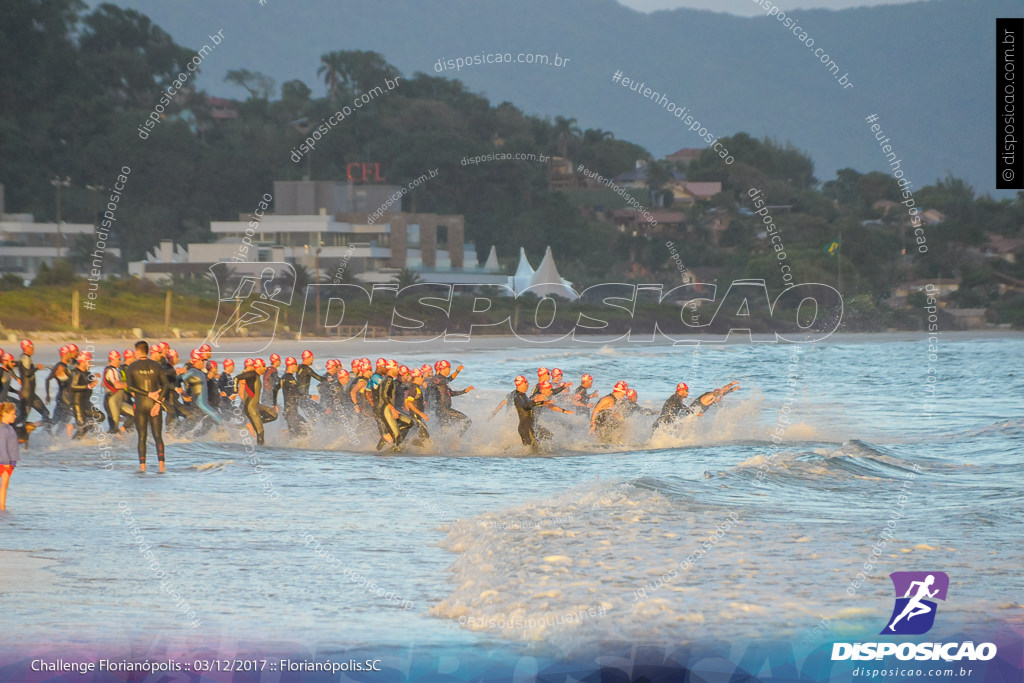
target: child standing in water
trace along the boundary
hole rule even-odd
[[[16,432],[13,426],[17,413],[17,409],[14,403],[2,403],[0,407],[0,511],[6,510],[6,496],[10,478],[18,461],[18,441]]]

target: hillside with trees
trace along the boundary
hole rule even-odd
[[[625,206],[624,200],[586,189],[550,191],[547,163],[502,160],[466,166],[464,158],[501,152],[565,157],[609,178],[634,168],[638,160],[647,162],[649,186],[633,194],[648,207],[663,201],[662,187],[672,168],[639,146],[597,129],[580,130],[572,111],[550,119],[527,115],[511,102],[492,103],[456,80],[419,73],[404,75],[380,53],[340,48],[321,56],[318,82],[308,84],[296,79],[279,84],[265,74],[243,68],[229,70],[226,80],[245,89],[247,99],[230,103],[238,117],[217,117],[211,97],[220,86],[198,77],[180,89],[148,139],[139,139],[138,128],[201,45],[183,46],[140,13],[105,3],[89,13],[79,0],[0,1],[5,20],[0,28],[0,181],[6,188],[6,212],[31,213],[39,220],[55,220],[54,175],[73,179],[63,196],[64,220],[91,223],[97,213],[97,194],[87,187],[110,185],[123,165],[132,169],[113,235],[125,259],[109,275],[122,273],[161,238],[181,243],[211,241],[210,220],[232,220],[252,209],[275,180],[341,180],[349,162],[380,162],[389,183],[403,185],[434,168],[439,175],[405,197],[405,211],[464,214],[468,236],[483,257],[493,244],[508,266],[523,245],[535,263],[550,244],[564,276],[582,287],[599,281],[672,281],[679,276],[664,242],[675,239],[687,267],[710,273],[721,282],[753,277],[765,278],[772,293],[782,289],[777,257],[748,196],[752,187],[762,190],[773,210],[796,282],[838,283],[839,272],[850,324],[863,329],[919,325],[919,318],[894,312],[886,304],[901,283],[927,278],[961,279],[961,287],[949,300],[951,306],[988,308],[990,322],[1024,324],[1023,265],[1018,258],[993,258],[984,248],[994,237],[1024,239],[1024,193],[997,202],[952,176],[913,191],[918,208],[938,211],[944,219],[927,227],[927,253],[919,254],[897,184],[891,176],[842,168],[832,180],[816,179],[812,158],[789,145],[740,133],[722,140],[737,160],[727,167],[710,149],[688,166],[675,168],[692,181],[721,181],[723,193],[685,209],[690,231],[631,234],[608,219],[608,209]],[[345,116],[299,164],[290,157],[309,130],[361,95],[397,76],[401,86]],[[82,240],[69,257],[79,265],[88,257],[89,240]],[[841,245],[837,253],[824,253],[833,240]]]

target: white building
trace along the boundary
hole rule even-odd
[[[82,235],[92,236],[95,230],[93,224],[75,223],[36,223],[32,214],[8,214],[4,212],[4,190],[0,184],[0,274],[12,273],[27,281],[34,279],[43,263],[51,267],[58,258],[68,258],[77,238]],[[120,260],[120,249],[105,246],[105,258]]]
[[[201,275],[217,262],[284,262],[304,266],[316,282],[332,282],[340,271],[366,283],[392,282],[403,267],[415,270],[423,281],[441,283],[504,284],[506,279],[494,260],[479,266],[474,245],[465,242],[463,216],[386,211],[379,219],[372,220],[371,215],[402,188],[391,185],[361,185],[320,181],[276,181],[273,196],[274,213],[240,215],[238,221],[211,221],[211,230],[218,238],[212,243],[189,243],[185,249],[163,241],[142,261],[129,264],[129,274],[159,281],[173,274]]]

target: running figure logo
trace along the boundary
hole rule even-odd
[[[949,576],[943,572],[932,571],[930,572],[895,572],[889,575],[893,582],[896,596],[894,608],[887,625],[880,634],[920,635],[929,631],[933,626],[938,605],[931,598],[945,601],[949,584]]]
[[[243,353],[257,353],[268,347],[273,341],[282,311],[291,304],[296,283],[294,268],[289,264],[281,262],[244,263],[240,264],[220,262],[210,267],[209,271],[217,282],[218,292],[218,304],[217,319],[211,326],[206,341],[217,349],[223,337],[247,337],[252,338],[242,344],[246,347],[234,350]]]

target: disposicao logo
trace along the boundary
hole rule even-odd
[[[925,598],[934,598],[945,602],[950,578],[943,572],[895,572],[889,575],[894,585],[896,597],[894,608],[887,625],[879,634],[918,635],[926,633],[932,628],[936,616],[937,604],[933,601]]]
[[[950,580],[946,573],[937,571],[914,572],[895,572],[890,575],[896,595],[893,611],[880,635],[921,635],[928,632],[933,626],[937,612],[937,604],[934,600],[946,601]],[[842,660],[880,660],[887,656],[894,655],[900,660],[933,660],[956,661],[964,659],[972,661],[987,661],[995,657],[997,650],[995,644],[986,642],[976,645],[971,640],[961,643],[893,643],[889,642],[849,643],[834,643],[831,659],[835,661]]]

